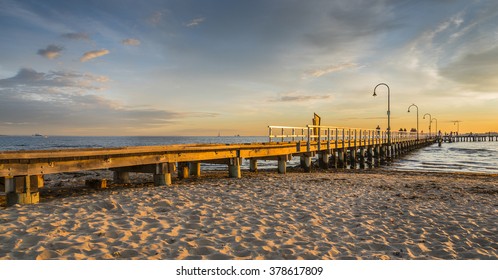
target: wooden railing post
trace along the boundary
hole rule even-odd
[[[307,129],[307,152],[310,152],[311,148],[311,129],[309,126]]]
[[[330,141],[331,141],[330,137],[330,133],[331,131],[329,127],[327,130],[327,150],[329,154],[330,152]]]

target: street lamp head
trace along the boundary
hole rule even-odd
[[[373,96],[376,97],[377,95],[374,90]]]
[[[410,113],[410,109],[408,109],[408,113]]]

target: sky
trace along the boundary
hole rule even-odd
[[[322,117],[322,125],[364,128],[387,127],[387,104],[389,94],[391,103],[391,125],[393,130],[415,128],[417,121],[416,108],[407,111],[411,103],[419,106],[419,131],[429,132],[429,113],[441,132],[457,131],[457,124],[461,132],[498,131],[498,1],[446,0],[387,1],[364,0],[317,1],[281,0],[170,0],[22,1],[0,0],[0,135],[29,135],[36,133],[51,135],[200,135],[267,135],[268,125],[301,126],[310,124],[314,112]],[[371,95],[379,82],[389,85],[376,87],[377,97]]]

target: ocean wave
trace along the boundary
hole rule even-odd
[[[475,149],[469,148],[453,147],[451,147],[447,150],[454,152],[467,154],[492,153],[496,153],[496,151],[490,150],[491,149],[479,148]]]

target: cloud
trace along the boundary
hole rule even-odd
[[[48,73],[38,72],[30,68],[21,68],[14,77],[4,79],[0,79],[0,88],[22,89],[24,90],[35,87],[39,89],[42,87],[61,88],[66,88],[68,87],[89,90],[98,90],[103,88],[97,84],[107,83],[110,79],[105,76],[100,76],[91,74],[65,71],[52,71]]]
[[[96,58],[102,56],[106,55],[110,53],[109,50],[103,49],[99,50],[90,51],[85,53],[84,53],[82,57],[80,59],[81,62],[85,62]]]
[[[131,129],[131,134],[151,126],[160,128],[177,122],[182,119],[193,118],[211,118],[216,117],[220,114],[207,112],[178,112],[145,107],[140,108],[123,106],[120,102],[109,99],[104,96],[95,94],[96,90],[102,89],[102,85],[110,80],[106,77],[87,73],[55,71],[44,73],[28,68],[23,68],[14,76],[0,80],[0,118],[4,125],[9,125],[9,134],[16,129],[22,133],[31,133],[40,129],[51,129],[65,135],[70,131],[76,130],[80,133],[96,133],[96,128],[102,128],[108,133],[126,133],[125,128]],[[22,128],[13,126],[10,124],[23,124]]]
[[[307,95],[296,93],[288,93],[284,94],[280,94],[276,99],[272,99],[269,101],[274,102],[305,102],[319,100],[323,100],[328,99],[332,96],[328,95]]]
[[[140,40],[131,38],[127,38],[127,39],[122,40],[122,44],[126,45],[137,46],[141,44]]]
[[[305,34],[305,40],[312,46],[319,49],[335,52],[339,49],[342,49],[361,46],[366,43],[368,38],[374,38],[378,35],[399,28],[401,21],[393,15],[391,6],[385,1],[376,1],[361,0],[357,1],[334,1],[322,8],[325,9],[318,13],[327,13],[327,15],[312,21],[316,23],[323,23]],[[317,16],[312,14],[311,17]]]
[[[328,67],[314,70],[309,70],[304,73],[306,77],[310,77],[309,76],[317,78],[330,73],[337,72],[348,69],[352,68],[356,68],[359,66],[355,63],[343,63],[341,64],[333,65]]]
[[[55,45],[49,45],[44,49],[39,49],[37,53],[38,54],[46,58],[50,59],[54,59],[60,56],[60,54],[63,49],[62,47]]]
[[[439,69],[439,73],[444,77],[450,79],[467,88],[472,90],[486,92],[498,92],[498,79],[495,74],[498,72],[498,47],[477,53],[469,53],[452,62],[446,66]]]
[[[88,34],[86,33],[80,32],[78,33],[65,33],[61,35],[64,38],[74,40],[90,41],[90,38]]]
[[[204,21],[205,21],[205,18],[203,17],[198,17],[200,18],[195,18],[193,19],[189,22],[184,25],[188,27],[193,27],[198,25]]]
[[[157,11],[153,13],[147,20],[150,24],[154,25],[158,25],[162,20],[164,15],[164,13],[160,11]]]

